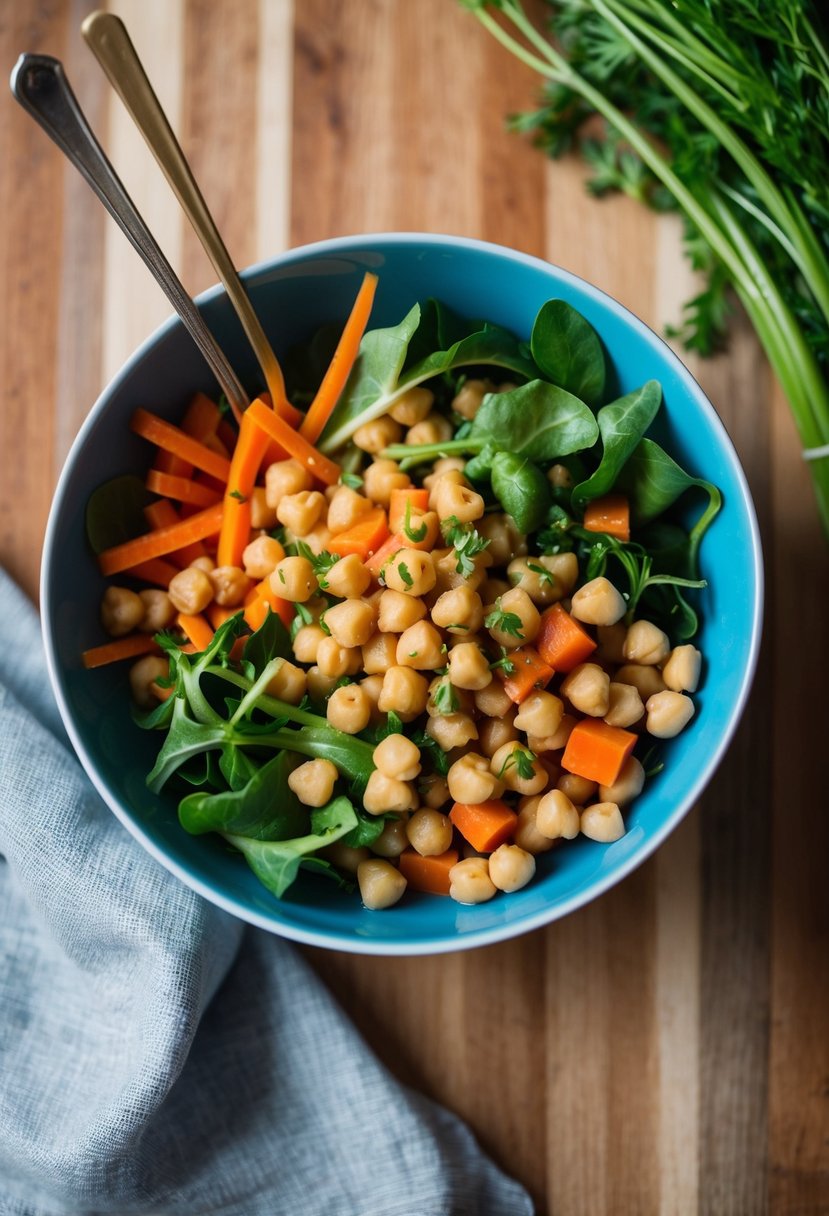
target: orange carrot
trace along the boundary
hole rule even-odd
[[[332,359],[313,401],[300,428],[300,433],[311,443],[316,443],[334,409],[347,381],[359,353],[359,347],[369,319],[378,281],[376,274],[366,273]]]
[[[389,526],[392,532],[402,531],[405,523],[407,506],[411,512],[417,511],[425,513],[428,509],[429,493],[428,489],[417,489],[412,487],[408,489],[395,489],[391,491],[389,511]]]
[[[298,460],[312,475],[328,485],[335,485],[339,479],[341,471],[339,466],[321,453],[279,416],[275,411],[271,410],[260,400],[254,400],[247,410],[245,414],[273,440],[286,450],[288,454]]]
[[[327,551],[342,556],[356,554],[364,562],[379,550],[389,534],[386,513],[382,507],[375,507],[364,515],[354,526],[332,537],[327,543]]]
[[[398,550],[406,545],[404,538],[397,532],[388,537],[374,553],[363,561],[375,578],[379,577],[383,567]],[[334,537],[329,543],[329,549],[331,544],[338,537]]]
[[[213,638],[214,631],[204,616],[178,613],[175,621],[198,652],[205,650]]]
[[[156,558],[138,564],[122,572],[127,575],[163,588],[169,587],[171,579],[179,572],[179,568],[171,562]]]
[[[102,645],[84,651],[81,656],[83,665],[86,669],[93,669],[119,661],[134,658],[146,654],[152,653],[161,654],[160,647],[149,634],[132,634]]]
[[[101,571],[106,577],[133,567],[140,562],[174,553],[185,545],[215,534],[221,526],[223,505],[218,503],[185,520],[180,520],[166,527],[162,527],[145,535],[103,551],[98,558]]]
[[[295,615],[295,606],[292,602],[284,600],[273,592],[270,583],[271,578],[267,577],[257,584],[247,595],[244,602],[244,616],[246,622],[252,630],[256,631],[267,618],[268,607],[279,616],[285,626],[289,627]]]
[[[528,646],[515,649],[508,654],[515,668],[511,674],[504,676],[504,689],[514,703],[520,704],[534,691],[545,687],[554,674],[553,668],[544,661],[533,647]],[[500,676],[503,669],[499,669]]]
[[[450,886],[449,871],[458,861],[458,851],[451,849],[439,855],[422,856],[412,849],[407,849],[399,856],[399,869],[407,881],[408,886],[415,890],[440,895],[448,895]]]
[[[449,815],[451,821],[465,839],[478,852],[491,852],[513,836],[517,826],[518,816],[500,798],[477,804],[465,804],[455,801]]]
[[[243,552],[250,538],[251,522],[250,498],[268,441],[267,435],[251,421],[248,411],[242,417],[238,440],[232,458],[224,502],[224,512],[218,546],[217,566],[241,566]]]
[[[143,438],[163,449],[181,457],[196,467],[226,482],[229,473],[230,465],[227,459],[211,451],[202,443],[190,437],[182,430],[146,410],[139,408],[134,413],[130,424],[132,430]]]
[[[164,499],[151,504],[144,509],[144,514],[153,531],[180,523],[181,517],[169,500]],[[167,555],[170,560],[183,567],[189,565],[198,558],[207,555],[207,549],[201,541],[195,541],[184,546],[180,549]]]
[[[624,763],[630,754],[637,740],[637,734],[609,725],[599,718],[586,718],[577,723],[569,737],[562,758],[562,767],[572,773],[603,785],[611,785],[616,781]]]
[[[207,486],[195,481],[188,477],[178,476],[152,469],[147,474],[146,483],[147,489],[162,497],[174,499],[184,503],[204,507],[212,505],[221,497]]]
[[[585,529],[596,532],[606,533],[626,542],[630,540],[630,515],[628,498],[620,494],[609,494],[594,500],[585,507],[583,524]]]
[[[568,672],[586,659],[596,647],[596,643],[573,617],[560,604],[556,604],[542,614],[539,631],[535,639],[536,648],[542,660],[556,671]]]

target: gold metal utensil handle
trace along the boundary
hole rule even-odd
[[[82,34],[144,138],[180,202],[226,290],[228,296],[239,317],[262,370],[275,407],[285,400],[284,379],[278,362],[194,177],[186,158],[147,76],[123,22],[114,14],[98,11],[86,17],[82,26]]]

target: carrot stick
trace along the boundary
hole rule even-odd
[[[146,483],[147,489],[159,496],[202,507],[213,505],[220,497],[210,488],[187,477],[182,477],[152,469],[147,474]]]
[[[266,433],[257,427],[246,412],[242,418],[238,440],[232,458],[224,501],[224,512],[218,545],[217,566],[241,566],[243,552],[250,538],[251,522],[251,510],[250,499],[264,453],[269,441]]]
[[[107,665],[111,663],[132,658],[151,653],[161,653],[160,647],[149,634],[132,634],[102,645],[84,651],[81,656],[83,665],[86,669],[92,669]]]
[[[337,403],[346,383],[359,353],[359,347],[370,316],[378,280],[377,275],[367,272],[364,278],[332,359],[313,401],[300,428],[300,432],[310,443],[316,443]]]
[[[176,618],[176,623],[182,630],[198,652],[205,650],[212,640],[214,631],[204,616],[179,613]]]
[[[542,614],[539,631],[535,639],[535,646],[542,660],[556,671],[568,672],[586,659],[596,647],[596,643],[575,619],[560,605],[560,604],[556,604]]]
[[[202,443],[185,434],[184,431],[146,410],[139,408],[134,413],[130,424],[132,430],[143,438],[163,449],[181,457],[196,467],[224,481],[228,478],[230,465],[228,460],[211,451]]]
[[[561,761],[562,767],[568,771],[603,785],[613,785],[617,779],[623,765],[633,749],[637,740],[636,734],[610,725],[598,718],[588,718],[578,722],[569,736]]]
[[[221,526],[223,503],[218,503],[185,520],[180,520],[166,527],[162,527],[141,537],[103,551],[98,558],[101,571],[106,577],[131,568],[143,561],[173,553],[190,543],[215,534]]]
[[[518,822],[518,816],[500,798],[477,804],[466,804],[455,802],[449,816],[451,821],[465,839],[478,852],[491,852],[513,836]]]
[[[606,533],[626,542],[630,540],[630,518],[629,503],[627,497],[621,494],[609,494],[594,500],[586,506],[583,520],[584,528],[591,531]]]
[[[254,400],[245,412],[256,425],[266,432],[269,437],[285,449],[288,454],[298,460],[314,476],[328,485],[335,485],[339,479],[341,471],[339,466],[322,454],[272,410],[267,407],[261,400]]]
[[[163,499],[151,504],[144,509],[144,513],[151,527],[154,531],[164,527],[171,526],[180,522],[181,518],[169,500]],[[183,567],[188,566],[198,558],[207,555],[207,549],[200,540],[186,545],[180,549],[169,554],[170,560]]]
[[[375,507],[364,515],[353,527],[334,536],[327,542],[328,551],[341,556],[355,554],[363,561],[377,553],[388,536],[388,529],[386,513],[382,507]]]
[[[180,569],[171,562],[156,558],[138,564],[122,572],[127,575],[163,588],[169,587],[170,582]]]
[[[458,861],[458,851],[451,849],[440,855],[422,856],[412,849],[407,849],[399,856],[399,869],[412,889],[439,895],[448,895],[450,886],[449,871]]]
[[[509,657],[514,665],[514,671],[504,677],[504,689],[514,703],[521,704],[535,689],[543,689],[554,675],[554,669],[541,659],[538,653],[532,646],[518,648],[510,653]]]

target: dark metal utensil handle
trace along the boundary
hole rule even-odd
[[[82,175],[140,255],[195,341],[232,406],[242,411],[250,401],[229,363],[184,287],[165,257],[94,135],[72,90],[61,62],[53,57],[28,53],[21,55],[12,73],[10,84],[14,97],[46,132]]]

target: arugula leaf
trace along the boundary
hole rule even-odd
[[[604,352],[596,331],[582,315],[564,300],[554,299],[544,303],[537,316],[533,328],[530,342],[533,358],[541,371],[551,382],[594,407],[599,404],[605,387],[606,367]]]
[[[153,497],[140,478],[131,474],[114,478],[99,486],[88,498],[85,515],[85,525],[87,540],[93,552],[97,554],[110,547],[133,539],[147,531],[144,510]]]
[[[492,463],[492,489],[504,510],[512,517],[519,531],[525,534],[535,531],[543,523],[551,502],[550,483],[536,464],[527,457],[508,452],[498,452]]]
[[[490,443],[500,450],[527,456],[538,462],[552,461],[562,456],[592,447],[598,437],[599,431],[595,416],[585,403],[564,389],[536,379],[521,387],[507,392],[490,394],[485,397],[474,419],[470,438]]]
[[[178,811],[179,819],[185,830],[194,835],[210,832],[227,832],[263,840],[286,839],[297,836],[309,822],[308,808],[303,806],[288,785],[288,777],[299,761],[296,756],[288,752],[281,752],[259,768],[239,791],[210,794],[201,792],[190,794],[180,801]]]
[[[259,676],[269,661],[276,657],[292,661],[294,657],[291,642],[291,636],[279,616],[268,607],[266,616],[261,626],[247,639],[243,651],[243,661],[251,663],[255,676]]]
[[[659,381],[651,380],[633,392],[600,409],[597,418],[603,445],[602,459],[597,469],[591,476],[573,488],[572,503],[577,510],[582,510],[587,503],[609,492],[613,487],[619,474],[657,413],[663,397]]]

